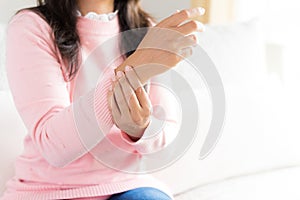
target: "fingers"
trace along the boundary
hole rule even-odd
[[[131,97],[129,103],[130,101],[130,111],[132,120],[137,124],[139,124],[143,121],[142,118],[141,114],[142,108],[141,110],[140,104],[136,96],[136,94],[133,94]]]
[[[148,95],[145,91],[143,87],[141,87],[136,90],[135,94],[131,96],[130,102],[130,106],[132,109],[130,110],[132,119],[134,122],[140,126],[145,125],[148,123],[150,115],[150,103],[146,103],[151,101],[147,99]]]
[[[117,122],[121,117],[121,112],[119,110],[116,100],[114,95],[112,95],[111,98],[111,111],[114,121]]]
[[[176,29],[177,31],[184,35],[187,35],[193,32],[199,31],[197,32],[203,32],[205,30],[205,26],[200,22],[195,20],[191,20],[193,21],[190,21],[180,26]]]
[[[126,66],[125,69],[125,73],[128,80],[135,90],[135,94],[131,96],[130,103],[131,112],[134,114],[133,112],[137,111],[137,110],[143,114],[145,116],[150,114],[151,107],[151,103],[147,92],[146,92],[144,88],[140,82],[138,77],[135,72],[130,66]]]
[[[139,116],[139,113],[141,110],[142,109],[135,93],[130,84],[127,80],[127,74],[125,78],[125,76],[121,76],[123,77],[119,79],[119,82],[122,89],[124,95],[128,104],[131,115]],[[118,74],[120,77],[120,73],[124,73],[119,71]],[[137,78],[136,79],[135,81],[139,82]],[[135,73],[133,70],[131,72]],[[128,68],[127,69],[128,71]]]
[[[133,67],[127,66],[125,68],[125,72],[127,79],[134,90],[135,90],[140,87],[142,87],[142,85],[139,79],[139,78],[136,73],[132,68]]]
[[[179,39],[176,43],[175,46],[176,46],[175,49],[177,49],[182,50],[182,49],[196,45],[198,43],[197,38],[198,37],[194,34],[190,34],[192,35],[189,35]]]
[[[117,126],[123,124],[127,124],[132,122],[136,125],[143,127],[147,126],[149,122],[151,111],[150,112],[151,107],[151,103],[149,99],[148,95],[141,83],[140,83],[138,78],[133,69],[126,67],[126,73],[131,75],[130,79],[132,83],[138,85],[138,90],[134,91],[125,74],[121,71],[117,73],[117,79],[113,80],[113,84],[114,90],[112,91],[110,90],[108,94],[109,106],[113,116],[113,118]],[[129,102],[126,99],[126,94],[130,94]],[[128,120],[128,123],[125,121]],[[123,119],[123,123],[121,122]]]
[[[192,56],[193,52],[193,48],[192,47],[188,47],[186,48],[182,48],[184,49],[180,50],[179,55],[184,58],[188,58],[188,57]]]
[[[112,87],[113,89],[113,84],[109,90],[107,97],[108,97],[108,102],[109,110],[111,111],[114,121],[117,121],[119,118],[120,120],[121,114],[119,110],[118,106],[115,99],[114,93]]]
[[[136,90],[136,95],[140,104],[141,105],[144,116],[149,116],[151,111],[151,102],[148,95],[145,90],[144,87],[141,87]]]
[[[136,102],[139,106],[138,105],[139,110],[144,109],[149,109],[150,105],[151,105],[148,94],[145,90],[145,89],[140,82],[138,77],[135,72],[130,66],[126,66],[125,69],[126,76],[131,85],[134,87],[135,93],[135,94],[131,96],[131,104],[132,102],[135,106]]]
[[[119,83],[118,80],[114,81],[114,96],[118,107],[121,114],[127,116],[129,116],[129,108],[126,100],[123,93],[120,83]],[[117,77],[120,78],[122,77]]]
[[[118,71],[117,74],[118,77],[120,77],[118,81],[119,81],[120,85],[122,90],[127,103],[129,106],[129,101],[130,97],[134,94],[134,91],[131,86],[126,77],[122,71]]]
[[[129,106],[131,114],[139,113],[140,112],[142,108],[141,109],[140,103],[135,93],[130,97],[129,102]]]
[[[157,25],[160,27],[176,27],[178,26],[185,21],[199,16],[204,15],[205,11],[205,9],[200,7],[196,7],[198,8],[194,8],[183,10],[179,12],[177,12],[171,16],[164,20],[160,23]]]

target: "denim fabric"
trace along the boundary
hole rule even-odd
[[[173,199],[163,192],[155,188],[149,187],[140,187],[142,188],[138,188],[124,192],[115,194],[111,196],[108,200],[171,200]]]

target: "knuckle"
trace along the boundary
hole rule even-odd
[[[130,100],[128,100],[130,104],[133,104],[134,100],[134,96],[132,95],[134,95],[132,91],[131,93],[126,95],[128,95],[128,99]]]
[[[151,115],[151,111],[149,107],[145,107],[143,111],[144,118],[145,117],[149,117]]]
[[[123,107],[127,106],[127,104],[125,100],[123,98],[121,101],[120,99],[118,103],[119,105],[119,106],[123,108]]]
[[[138,115],[133,115],[132,117],[132,121],[137,124],[139,124],[142,120],[140,116]]]
[[[194,20],[192,20],[191,22],[190,20],[190,25],[193,30],[197,30],[198,28],[198,22]]]
[[[141,112],[141,118],[143,118],[147,117],[145,112],[143,112],[145,111]]]
[[[179,52],[178,55],[177,54],[174,58],[174,63],[175,65],[180,62],[181,62],[183,58],[182,57]]]
[[[196,34],[192,34],[191,36],[191,40],[193,40],[196,44],[198,42],[198,38],[197,38]]]
[[[123,77],[119,79],[119,81],[121,85],[125,84],[125,77],[123,75]]]
[[[143,116],[145,118],[146,118],[150,117],[151,113],[148,109],[147,111],[144,111]]]
[[[136,95],[132,92],[129,97],[129,101],[130,105],[134,104],[134,95]]]
[[[121,98],[117,100],[120,105],[121,103],[121,105],[125,104],[125,99],[123,98]]]
[[[131,117],[133,121],[137,120],[141,117],[140,116],[139,112],[135,109],[134,109],[132,110],[131,111]]]
[[[181,16],[184,20],[185,19],[189,18],[189,12],[187,10],[183,10],[179,12],[180,18]]]

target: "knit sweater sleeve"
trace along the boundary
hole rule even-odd
[[[58,167],[63,167],[83,156],[101,140],[104,135],[99,133],[109,131],[113,124],[107,105],[107,91],[110,86],[111,74],[106,74],[102,80],[95,89],[91,91],[86,95],[74,102],[70,101],[70,94],[67,88],[67,83],[62,72],[62,67],[57,51],[53,42],[53,38],[50,26],[40,17],[35,13],[28,11],[23,11],[11,19],[7,32],[7,38],[6,65],[9,84],[16,107],[28,130],[33,142],[45,160],[51,165]],[[100,131],[85,131],[84,135],[77,130],[89,127],[90,123],[97,123]],[[84,125],[81,124],[77,125],[76,116],[81,116]],[[88,119],[95,117],[97,122]]]

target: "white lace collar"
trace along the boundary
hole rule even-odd
[[[94,12],[90,12],[88,13],[84,16],[83,17],[95,20],[103,21],[104,22],[108,22],[115,18],[118,13],[118,10],[114,11],[116,12],[112,12],[107,14],[98,14]],[[79,16],[83,16],[82,15],[80,11],[77,11],[77,15]]]

